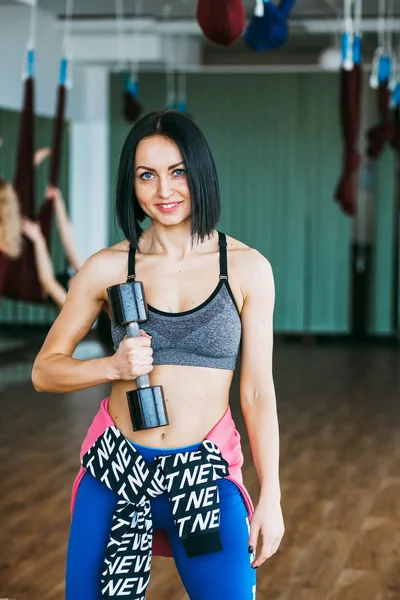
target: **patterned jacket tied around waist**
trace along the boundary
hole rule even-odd
[[[219,534],[220,513],[217,480],[229,475],[229,466],[217,445],[209,439],[205,439],[197,450],[156,457],[152,465],[148,464],[141,455],[126,439],[117,427],[109,426],[82,457],[82,466],[93,476],[119,495],[112,521],[101,580],[102,599],[123,598],[130,600],[144,600],[150,576],[153,535],[153,528],[150,499],[166,492],[172,507],[173,518],[188,558],[223,550]]]

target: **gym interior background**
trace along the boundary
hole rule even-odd
[[[360,162],[352,177],[357,201],[352,215],[334,197],[343,169],[344,146],[340,102],[342,86],[340,41],[347,2],[336,0],[298,0],[288,17],[289,36],[278,49],[254,53],[242,36],[229,48],[209,41],[196,21],[196,0],[147,0],[143,3],[125,0],[123,16],[113,0],[83,0],[73,3],[63,0],[39,0],[36,11],[35,60],[35,148],[52,145],[59,64],[63,50],[68,49],[69,69],[59,183],[67,205],[79,255],[84,261],[93,253],[122,239],[113,212],[116,170],[123,141],[131,126],[122,107],[128,66],[136,76],[142,114],[176,104],[193,116],[205,133],[215,156],[220,177],[223,210],[219,229],[261,251],[271,261],[276,287],[274,368],[281,435],[281,484],[286,533],[278,553],[259,571],[257,597],[267,600],[393,600],[400,597],[400,549],[399,314],[399,261],[400,145],[399,109],[391,106],[386,117],[379,107],[379,89],[371,87],[370,76],[376,66],[376,51],[384,36],[395,52],[400,45],[400,4],[387,2],[387,21],[380,14],[383,2],[363,0],[361,25],[363,54],[358,146]],[[62,600],[70,489],[78,464],[80,442],[106,390],[93,389],[66,395],[36,394],[29,379],[34,358],[57,313],[50,305],[11,299],[5,293],[0,300],[1,502],[3,541],[0,550],[0,596],[23,599]],[[31,0],[0,0],[0,176],[14,181],[20,130],[27,45],[31,40]],[[154,564],[148,599],[188,598],[172,564],[157,557]],[[231,401],[248,462],[244,480],[256,496],[257,483],[240,408],[238,383],[235,375]],[[99,342],[95,327],[76,350],[76,357],[90,358],[109,351]],[[40,210],[49,176],[49,161],[44,161],[36,170],[36,210]],[[393,136],[383,134],[383,148],[378,157],[368,156],[369,132],[379,124],[383,132],[392,127]],[[62,269],[66,260],[53,222],[50,251],[56,271]],[[247,20],[253,19],[255,0],[244,0]],[[400,49],[397,70],[393,59],[392,83],[400,80]]]

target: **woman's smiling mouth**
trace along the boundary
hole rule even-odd
[[[178,206],[182,204],[182,202],[177,202],[173,203],[167,203],[157,204],[156,206],[161,212],[168,213],[173,212]]]

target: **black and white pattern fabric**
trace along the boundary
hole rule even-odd
[[[197,451],[181,452],[165,456],[156,457],[152,465],[148,465],[141,455],[125,438],[117,427],[113,426],[106,429],[82,458],[82,466],[93,476],[120,496],[113,516],[101,580],[102,599],[123,598],[129,600],[144,600],[150,576],[153,533],[150,499],[167,492],[171,504],[174,521],[188,557],[223,550],[219,534],[220,513],[217,480],[230,474],[228,465],[217,445],[209,440],[204,440]]]

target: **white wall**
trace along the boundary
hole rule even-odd
[[[71,216],[78,253],[83,260],[107,244],[108,192],[108,72],[106,67],[91,67],[75,64],[72,71],[74,83],[73,88],[68,91],[67,116],[71,123],[70,132],[70,198]],[[0,107],[20,111],[22,103],[23,85],[22,76],[29,33],[30,9],[24,6],[0,6]],[[37,115],[54,116],[61,55],[62,35],[53,16],[38,9],[37,27],[35,89],[35,111]]]
[[[22,5],[14,6],[0,6],[0,107],[16,110],[20,110],[22,101],[22,76],[29,33],[30,13],[30,8]],[[39,8],[37,18],[36,67],[36,92],[35,97],[37,114],[47,116],[54,114],[60,62],[62,37],[58,31],[54,17]],[[72,116],[70,108],[67,113],[68,118]]]
[[[90,255],[107,246],[108,237],[109,175],[109,130],[108,121],[109,109],[108,105],[109,87],[108,69],[100,66],[89,66],[80,68],[79,102],[76,108],[80,115],[70,124],[70,197],[71,217],[79,256],[85,261]]]

